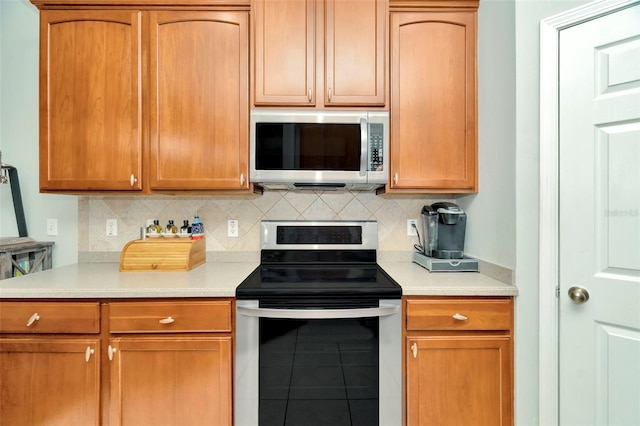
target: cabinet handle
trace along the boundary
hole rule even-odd
[[[461,321],[465,321],[469,318],[468,317],[458,313],[457,313],[452,316],[455,320]]]
[[[39,320],[40,318],[38,313],[34,313],[28,320],[26,325],[28,327],[32,326],[35,322]]]
[[[394,183],[397,184],[398,184],[398,175],[396,172],[394,176],[393,180],[394,178]]]
[[[133,173],[130,176],[130,186],[131,184],[132,188],[137,181],[137,177],[136,179]]]
[[[159,323],[164,324],[170,324],[174,322],[175,320],[170,316],[166,318],[164,318],[159,320]]]
[[[418,352],[417,343],[413,343],[412,347],[411,345],[411,350],[414,358],[418,358],[417,357]]]
[[[245,181],[245,178],[243,173],[241,173],[240,178],[240,186],[243,186]]]
[[[331,102],[332,96],[332,90],[330,87],[328,90],[328,101]]]
[[[308,101],[311,102],[312,100],[312,90],[310,87],[308,90]]]
[[[88,346],[86,349],[85,354],[85,361],[88,362],[90,361],[91,355],[95,353],[94,349]]]
[[[108,358],[111,362],[113,359],[113,357],[117,349],[109,345],[108,348]]]

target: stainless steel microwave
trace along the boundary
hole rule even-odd
[[[372,190],[388,183],[389,119],[388,112],[347,111],[252,110],[250,118],[250,178],[253,183],[268,189],[327,189]]]

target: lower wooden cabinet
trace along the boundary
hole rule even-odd
[[[100,389],[101,344],[99,323],[100,309],[98,302],[0,302],[0,425],[96,425],[100,424]]]
[[[232,343],[231,300],[199,302],[115,302],[109,306],[110,336],[107,351],[110,372],[109,425],[133,426],[232,425]]]
[[[61,425],[129,425],[133,426],[156,425],[232,425],[232,350],[232,299],[192,301],[182,299],[173,301],[89,302],[0,302],[0,425]]]
[[[190,338],[142,338],[111,339],[109,349],[111,353],[110,394],[110,425],[117,425],[231,425],[232,413],[232,379],[231,360],[232,346],[230,337]]]
[[[406,422],[408,426],[432,425],[463,426],[505,426],[513,424],[513,307],[511,298],[407,298],[405,302],[406,324],[405,346]]]
[[[0,424],[13,426],[30,425],[64,426],[73,425],[100,425],[100,339],[26,337],[28,338],[0,338]]]
[[[232,424],[233,300],[192,301],[183,299],[172,301],[44,302],[0,302],[0,424],[15,425],[195,425],[210,424],[218,426]],[[404,298],[404,352],[406,425],[513,426],[513,299],[508,297],[411,297]]]

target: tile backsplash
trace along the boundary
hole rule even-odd
[[[231,196],[159,196],[103,197],[87,196],[79,198],[79,252],[87,254],[118,253],[129,240],[139,239],[140,227],[145,225],[148,219],[158,219],[163,227],[171,218],[179,228],[185,218],[191,223],[196,213],[204,224],[207,252],[227,253],[232,252],[259,252],[259,226],[261,220],[377,220],[379,225],[379,251],[411,253],[418,238],[406,236],[406,219],[419,219],[422,206],[437,201],[421,196],[380,197],[368,192],[316,192],[266,191],[263,195]],[[227,222],[230,218],[237,220],[239,227],[239,237],[227,237]],[[117,236],[106,236],[106,219],[117,219]]]

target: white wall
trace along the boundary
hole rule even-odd
[[[456,201],[468,213],[465,249],[468,254],[514,270],[516,264],[515,235],[515,87],[516,83],[515,66],[515,5],[514,1],[494,0],[481,0],[478,16],[478,123],[479,193],[474,195],[459,197]]]
[[[77,200],[76,196],[48,195],[39,193],[38,172],[38,75],[39,15],[38,10],[26,0],[0,0],[0,149],[3,155],[3,162],[10,164],[17,168],[18,172],[28,232],[29,236],[39,241],[54,241],[53,260],[54,267],[60,266],[77,262],[78,231],[77,222]],[[0,237],[17,236],[18,233],[9,185],[1,185],[0,190]],[[46,218],[58,218],[58,237],[53,237],[46,235]]]

